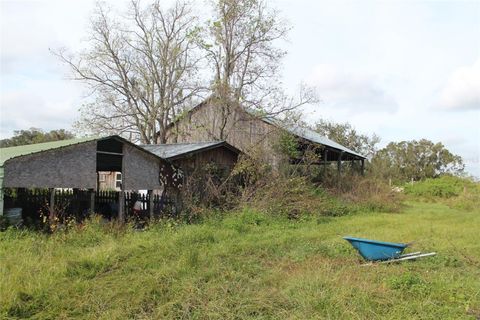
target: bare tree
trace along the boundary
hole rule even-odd
[[[297,98],[288,97],[281,88],[279,68],[286,52],[275,46],[277,41],[284,39],[289,29],[286,23],[280,19],[277,11],[269,9],[264,0],[217,0],[214,4],[214,19],[208,22],[208,36],[199,43],[204,50],[213,70],[212,92],[222,102],[216,104],[226,123],[236,107],[240,106],[253,110],[258,110],[263,117],[273,117],[290,110],[293,110],[304,104],[317,102],[315,91],[302,85]]]
[[[94,101],[81,107],[81,118],[77,125],[82,128],[97,133],[112,133],[121,134],[146,144],[155,143],[166,143],[165,128],[185,106],[190,105],[202,88],[198,76],[200,56],[196,50],[198,41],[196,39],[199,30],[196,17],[192,13],[191,7],[185,3],[177,1],[172,7],[164,9],[158,0],[143,8],[138,0],[132,0],[128,11],[121,16],[112,14],[104,5],[98,4],[91,25],[91,36],[88,41],[88,48],[84,51],[72,56],[61,50],[55,53],[72,69],[74,79],[87,83],[93,91]]]

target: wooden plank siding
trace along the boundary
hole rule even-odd
[[[275,145],[282,130],[255,117],[246,112],[239,107],[233,107],[226,112],[209,99],[208,101],[180,119],[171,126],[167,128],[167,143],[210,141],[214,140],[218,141],[223,140],[245,153],[250,154],[260,152],[260,157],[274,166],[278,165],[282,157],[275,149]],[[221,120],[226,113],[226,121]]]
[[[102,190],[111,191],[116,190],[114,191],[118,191],[121,189],[116,187],[116,181],[117,181],[116,177],[117,173],[122,174],[120,172],[112,171],[101,171],[98,173],[99,175],[98,190]]]
[[[218,167],[229,171],[233,168],[238,158],[238,154],[224,147],[220,147],[209,150],[207,150],[174,160],[171,161],[183,170],[187,174],[194,171],[196,169],[200,169],[205,166],[209,164],[213,164]]]

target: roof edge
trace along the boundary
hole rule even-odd
[[[225,141],[206,141],[202,142],[182,143],[161,144],[141,145],[142,148],[149,146],[153,146],[184,145],[193,145],[203,143],[213,143],[209,145],[185,152],[169,157],[164,158],[168,160],[173,161],[188,155],[195,154],[205,151],[214,149],[222,146],[237,154],[242,154],[241,150],[238,149]]]

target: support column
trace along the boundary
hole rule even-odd
[[[49,188],[50,197],[49,206],[49,220],[51,226],[54,222],[55,218],[55,189],[53,188]]]
[[[337,186],[340,187],[341,185],[341,173],[342,167],[341,163],[343,154],[343,152],[340,152],[338,157],[337,164],[337,171],[338,169],[337,178]]]
[[[328,152],[328,151],[325,147],[323,154],[323,172],[325,176],[326,170],[327,160]]]
[[[118,209],[118,218],[121,223],[125,222],[124,206],[125,199],[124,194],[123,186],[122,185],[119,195],[119,197],[118,202],[119,200]]]
[[[122,145],[121,174],[121,182],[119,198],[118,215],[118,219],[119,219],[121,223],[125,222],[125,214],[124,210],[125,200],[124,195],[125,197],[124,190],[125,173],[124,166],[124,155],[123,157],[124,149],[124,145]]]
[[[364,176],[364,159],[362,159],[361,162],[361,175]]]
[[[153,190],[148,190],[149,202],[149,214],[150,220],[152,220],[153,222],[154,216],[154,197]]]
[[[4,191],[3,186],[0,186],[0,217],[4,215]]]
[[[341,175],[341,171],[342,167],[341,164],[343,153],[344,152],[340,152],[339,155],[337,162],[337,168],[339,177]]]
[[[90,214],[94,214],[95,212],[95,190],[93,189],[88,189],[89,199],[89,208]]]

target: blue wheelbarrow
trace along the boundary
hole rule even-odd
[[[368,239],[351,237],[342,237],[349,242],[359,253],[366,261],[378,261],[386,263],[402,261],[407,260],[411,260],[424,257],[432,256],[436,254],[435,252],[427,253],[415,252],[407,254],[402,254],[405,249],[411,244],[407,243],[400,243],[386,242]]]

